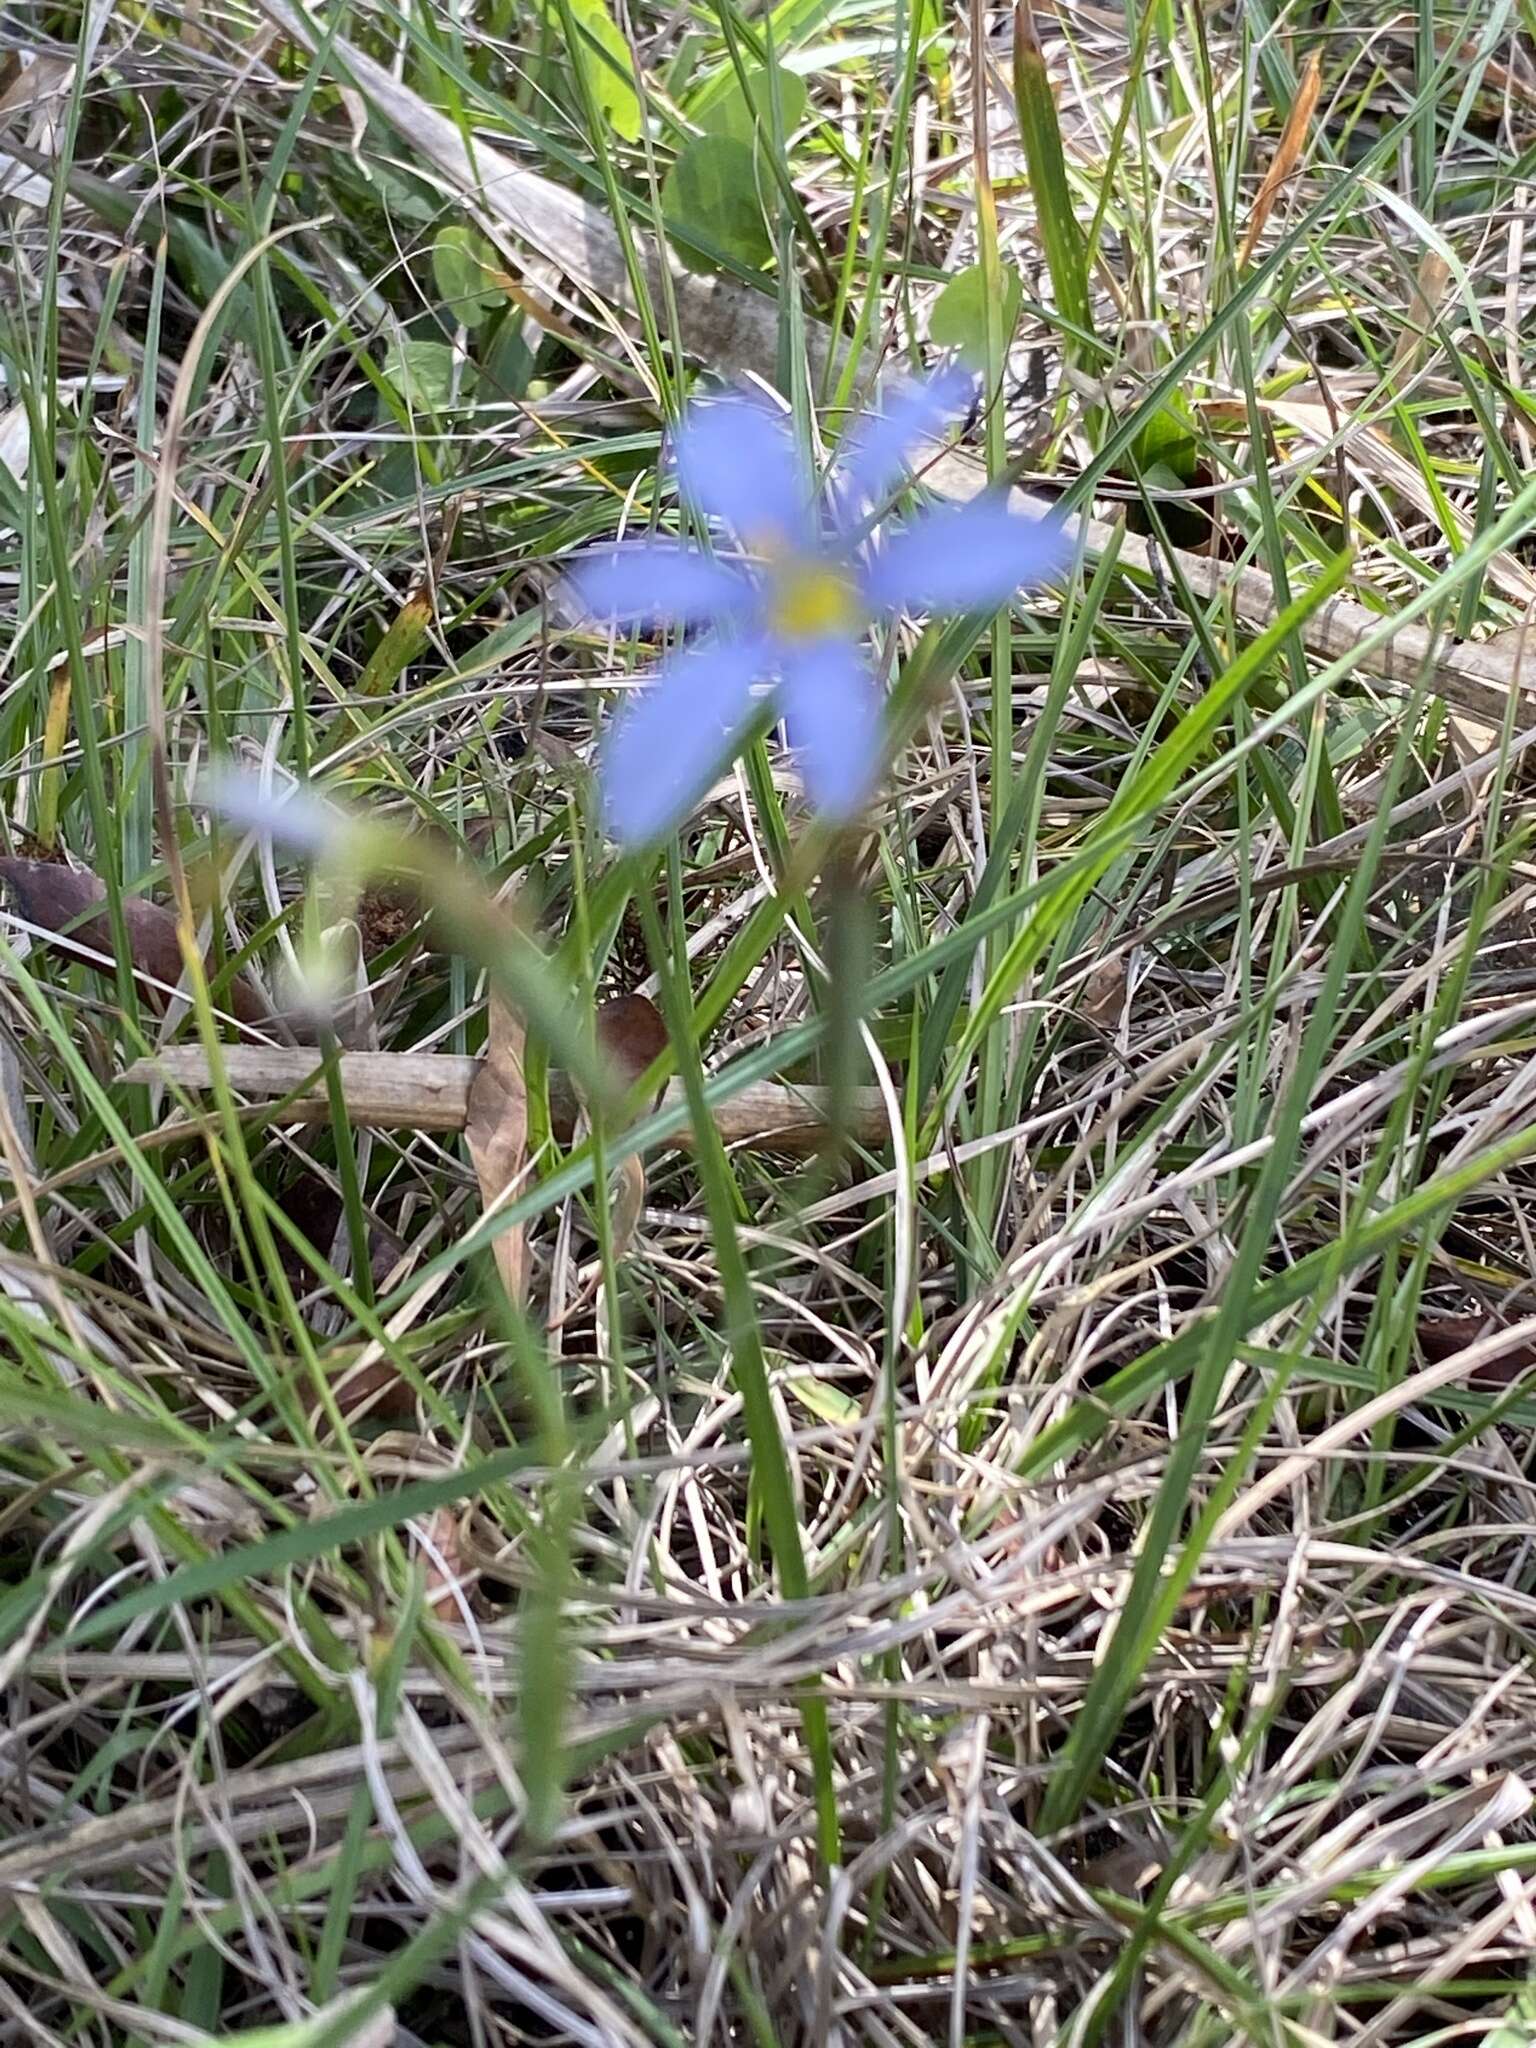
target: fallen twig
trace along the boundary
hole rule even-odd
[[[411,1053],[343,1053],[339,1059],[340,1082],[351,1122],[369,1127],[458,1132],[467,1126],[471,1090],[483,1067],[479,1057]],[[728,1145],[752,1145],[793,1152],[812,1151],[828,1133],[826,1089],[767,1082],[750,1085],[711,1109],[715,1127]],[[288,1096],[282,1117],[295,1123],[328,1122],[332,1111],[313,1050],[233,1045],[221,1050],[220,1060],[232,1091],[248,1099],[278,1101]],[[162,1082],[188,1091],[206,1091],[213,1085],[208,1056],[200,1046],[168,1047],[128,1068],[121,1079],[129,1085]],[[878,1088],[853,1089],[847,1115],[847,1136],[864,1145],[880,1145],[889,1136],[889,1120]],[[574,1090],[562,1074],[550,1077],[551,1112],[557,1135],[569,1137],[578,1111]],[[663,1107],[676,1107],[685,1098],[675,1082],[663,1093]],[[690,1143],[686,1126],[666,1143]]]

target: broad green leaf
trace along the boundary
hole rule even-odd
[[[413,410],[439,412],[448,407],[454,390],[455,352],[445,343],[428,339],[412,339],[399,344],[391,349],[385,365],[385,373],[395,385],[403,401]],[[472,373],[465,367],[458,382],[461,393]]]
[[[980,364],[985,361],[987,325],[986,283],[982,264],[977,263],[957,272],[947,283],[933,306],[929,326],[930,340],[938,347],[958,350],[967,361]],[[1012,267],[1002,271],[1003,294],[1002,329],[1005,339],[1010,338],[1017,322],[1022,302],[1022,284]]]
[[[1194,416],[1180,393],[1174,392],[1144,426],[1134,445],[1134,459],[1147,481],[1153,481],[1151,472],[1158,467],[1170,472],[1176,484],[1188,484],[1194,476],[1197,459],[1197,448]]]
[[[742,79],[733,77],[730,88],[697,117],[703,132],[749,144],[758,138],[760,121],[762,141],[771,142],[774,133],[772,94],[775,74],[784,136],[791,136],[804,117],[808,91],[802,78],[780,66],[748,70],[744,89]]]
[[[1036,207],[1038,227],[1057,303],[1064,318],[1081,334],[1092,334],[1093,328],[1085,245],[1073,208],[1057,108],[1049,74],[1029,9],[1018,9],[1014,47],[1014,88],[1019,127]],[[1069,358],[1083,353],[1081,341],[1068,341]]]
[[[662,194],[663,214],[670,226],[756,269],[766,265],[773,251],[754,148],[728,136],[704,135],[686,144],[666,177]],[[679,257],[691,270],[708,271],[714,267],[707,258],[687,246],[678,246]]]
[[[634,85],[631,52],[626,39],[616,24],[604,0],[569,0],[571,14],[582,36],[578,60],[585,66],[592,95],[618,136],[629,143],[639,140],[642,127],[641,107]]]
[[[434,241],[432,258],[434,280],[443,311],[466,327],[476,327],[503,302],[503,294],[490,275],[495,256],[488,243],[471,228],[461,225],[446,226]]]
[[[521,398],[527,395],[536,365],[536,353],[524,337],[524,322],[514,315],[501,321],[477,347],[480,364],[480,388],[482,397],[494,399]]]

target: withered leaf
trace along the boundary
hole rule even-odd
[[[421,1547],[426,1558],[425,1581],[426,1604],[439,1620],[450,1622],[462,1619],[465,1591],[462,1584],[467,1568],[462,1546],[460,1518],[452,1508],[438,1508],[421,1525]]]
[[[415,1390],[402,1377],[392,1359],[383,1358],[342,1374],[335,1385],[338,1410],[348,1421],[361,1412],[383,1419],[400,1420],[414,1418],[416,1411]]]
[[[521,1178],[526,1162],[528,1126],[524,1064],[525,1036],[522,1021],[494,994],[490,1000],[486,1051],[469,1092],[466,1140],[480,1186],[483,1209],[489,1212]],[[501,1231],[492,1247],[500,1274],[511,1300],[520,1307],[526,1298],[528,1277],[526,1238],[520,1225]]]
[[[114,953],[111,917],[105,910],[92,907],[105,904],[106,886],[94,872],[53,862],[0,856],[0,875],[9,887],[22,917],[29,923],[55,933],[64,934],[109,957]],[[145,898],[124,895],[121,903],[133,970],[172,988],[181,980],[183,965],[175,914]],[[243,1023],[258,1025],[270,1022],[270,1011],[246,978],[237,974],[228,981],[223,1003]],[[157,1007],[164,1005],[163,991],[150,985],[145,992]]]
[[[1079,1012],[1085,1020],[1102,1028],[1112,1025],[1122,1013],[1128,981],[1128,961],[1125,953],[1117,951],[1094,967],[1085,980],[1079,1005]]]
[[[1494,1336],[1501,1326],[1499,1317],[1489,1314],[1474,1313],[1427,1318],[1419,1324],[1418,1341],[1427,1360],[1437,1363],[1450,1358],[1484,1338]],[[1469,1369],[1468,1383],[1486,1387],[1507,1386],[1536,1368],[1536,1343],[1526,1340],[1513,1343],[1499,1355],[1481,1360]]]
[[[667,1031],[661,1015],[647,997],[636,993],[608,999],[599,1005],[594,1023],[599,1052],[625,1092],[632,1090],[667,1044]],[[644,1161],[636,1155],[622,1161],[608,1182],[611,1256],[622,1259],[632,1245],[644,1207],[647,1183]],[[563,1077],[554,1077],[561,1085],[551,1090],[552,1122],[563,1143],[575,1135],[580,1126],[581,1104]],[[605,1349],[611,1334],[606,1327],[606,1307],[596,1279],[590,1289],[598,1298],[599,1343]],[[563,1314],[568,1318],[582,1303],[569,1305]]]
[[[1240,268],[1246,266],[1263,231],[1278,195],[1296,169],[1320,94],[1320,54],[1315,48],[1308,56],[1274,156],[1262,181],[1252,212],[1239,259]]]
[[[652,1001],[640,994],[630,994],[606,1000],[599,1005],[594,1022],[599,1052],[614,1068],[621,1092],[633,1087],[665,1047],[668,1035],[664,1021]],[[553,1074],[550,1081],[551,1124],[562,1144],[571,1141],[582,1109],[575,1090],[564,1074]]]
[[[630,994],[605,1000],[598,1008],[595,1024],[599,1047],[619,1071],[625,1088],[633,1086],[666,1047],[668,1036],[665,1024],[655,1005],[642,994]]]
[[[634,1087],[668,1043],[666,1025],[655,1005],[645,996],[634,993],[610,999],[600,1005],[595,1022],[599,1047],[619,1071],[625,1089]],[[634,1239],[645,1200],[646,1184],[644,1162],[633,1156],[618,1168],[611,1206],[613,1256],[623,1257]]]

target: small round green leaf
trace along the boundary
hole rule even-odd
[[[455,369],[454,351],[447,344],[429,339],[410,339],[391,349],[384,368],[406,406],[412,411],[441,412],[448,407],[454,391]],[[465,366],[459,378],[459,393],[463,396],[473,373],[469,366]]]
[[[987,311],[986,282],[982,264],[977,263],[957,272],[940,293],[930,315],[929,336],[936,347],[957,349],[967,361],[979,364],[985,362],[987,342]],[[1007,266],[1002,269],[1002,301],[1000,331],[1004,345],[1010,340],[1018,319],[1022,301],[1022,285],[1016,272]]]
[[[662,211],[670,227],[750,267],[761,268],[770,260],[773,246],[753,147],[729,136],[703,135],[686,143],[663,183]],[[691,269],[707,271],[716,267],[704,254],[680,242],[677,255]]]
[[[745,90],[741,79],[734,76],[728,89],[697,116],[700,127],[707,133],[750,144],[756,139],[760,120],[762,140],[771,143],[774,133],[772,94],[776,83],[785,138],[791,136],[804,118],[808,92],[803,78],[779,66],[754,68],[747,72]]]

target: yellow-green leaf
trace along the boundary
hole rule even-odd
[[[786,1377],[787,1388],[813,1416],[832,1425],[846,1426],[861,1420],[863,1410],[859,1402],[847,1393],[810,1373],[797,1373]]]
[[[603,0],[569,0],[570,12],[578,30],[581,46],[578,57],[586,72],[592,95],[620,139],[631,142],[639,140],[642,122],[640,102],[633,83],[633,68],[630,48]]]
[[[426,589],[418,587],[407,599],[370,655],[357,687],[360,695],[378,695],[389,689],[418,653],[425,642],[432,615],[431,599]]]

